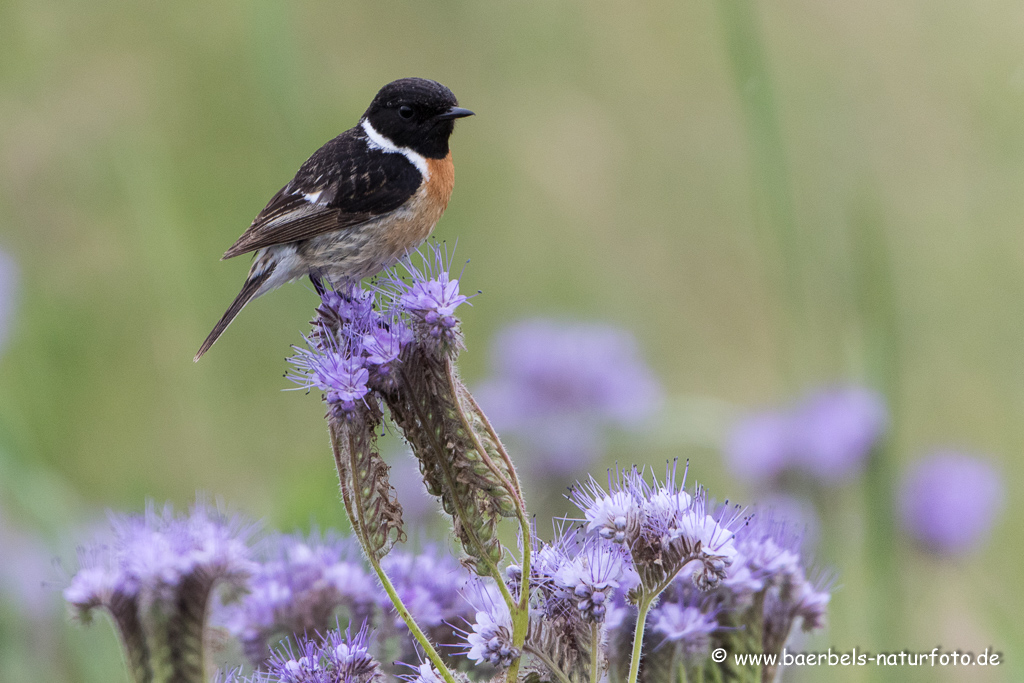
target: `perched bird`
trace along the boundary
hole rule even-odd
[[[322,277],[334,283],[368,277],[395,263],[427,238],[447,206],[454,185],[454,169],[448,143],[456,120],[474,113],[459,106],[451,90],[437,82],[418,78],[405,78],[386,84],[377,94],[357,125],[325,144],[303,163],[294,178],[271,199],[245,232],[223,256],[223,260],[254,251],[254,261],[242,289],[201,346],[194,360],[199,361],[249,301],[293,280],[308,276],[320,292]]]

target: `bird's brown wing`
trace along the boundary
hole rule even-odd
[[[357,127],[328,142],[304,163],[294,178],[272,198],[246,231],[224,255],[225,259],[269,246],[307,239],[318,235],[355,226],[398,208],[416,192],[422,180],[420,172],[404,155],[368,148],[363,130]]]

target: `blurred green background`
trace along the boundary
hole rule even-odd
[[[538,314],[611,322],[632,329],[670,397],[653,434],[617,439],[607,462],[662,464],[667,457],[691,458],[691,473],[717,496],[743,501],[748,494],[722,465],[706,406],[771,406],[816,385],[841,380],[866,382],[888,392],[894,422],[889,477],[932,445],[955,445],[990,454],[1006,476],[1008,502],[996,532],[980,554],[952,561],[922,555],[897,538],[897,549],[878,548],[865,531],[865,488],[856,482],[832,493],[819,558],[840,576],[829,631],[810,642],[820,648],[1000,650],[1009,662],[998,669],[899,671],[904,680],[1019,680],[1024,674],[1023,590],[1021,490],[1024,392],[1024,8],[1009,0],[868,2],[705,0],[694,2],[172,2],[5,0],[0,3],[0,245],[19,265],[17,308],[0,364],[0,509],[5,521],[72,562],[73,543],[105,509],[139,510],[147,498],[185,505],[201,490],[282,530],[345,524],[317,397],[282,392],[289,345],[299,341],[316,299],[308,284],[293,284],[251,305],[199,365],[191,356],[243,281],[249,262],[217,260],[303,160],[322,143],[354,124],[381,84],[411,74],[441,80],[478,116],[459,123],[452,145],[457,167],[456,191],[435,236],[458,244],[457,260],[469,258],[463,286],[484,291],[462,317],[468,346],[460,365],[470,385],[485,376],[493,333],[510,320]],[[114,633],[104,625],[86,630],[60,620],[60,571],[46,566],[53,604],[29,618],[15,599],[0,615],[0,677],[4,680],[123,681]],[[874,628],[880,601],[866,567],[882,552],[892,556],[890,588],[903,606],[885,643]],[[786,674],[800,680],[875,680],[872,669],[818,669]]]

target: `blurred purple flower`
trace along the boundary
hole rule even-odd
[[[836,483],[858,472],[874,446],[886,431],[888,418],[884,399],[876,392],[860,387],[843,387],[818,392],[807,398],[797,409],[795,415],[797,426],[797,457],[799,465],[823,482]]]
[[[251,589],[238,604],[225,608],[222,619],[229,629],[242,643],[248,657],[255,663],[261,663],[268,654],[267,641],[273,637],[326,631],[338,609],[345,608],[350,618],[357,621],[367,618],[375,607],[378,590],[377,584],[362,566],[359,549],[352,539],[328,535],[324,537],[314,534],[309,537],[277,534],[266,539],[263,543],[265,560],[256,568],[249,583]]]
[[[0,250],[0,350],[2,350],[7,339],[15,304],[15,293],[17,282],[17,268],[13,259],[5,251]]]
[[[444,552],[436,545],[429,545],[417,553],[394,551],[384,558],[382,565],[390,577],[400,597],[420,625],[428,629],[442,625],[460,623],[473,614],[473,608],[464,596],[464,592],[471,583],[471,575],[450,553]],[[394,615],[394,626],[401,630],[405,629],[404,621],[393,611],[391,602],[383,592],[378,590],[377,594],[382,608]]]
[[[791,418],[788,414],[775,412],[765,412],[751,415],[739,421],[732,429],[725,451],[727,462],[733,473],[740,479],[752,482],[769,481],[775,478],[790,464],[794,450],[793,437],[794,426]]]
[[[497,427],[521,436],[534,454],[534,464],[548,472],[562,474],[577,471],[601,454],[604,437],[602,425],[610,423],[623,427],[637,427],[661,402],[661,389],[649,368],[642,360],[635,340],[629,332],[611,326],[588,323],[569,323],[543,319],[531,319],[512,325],[499,333],[492,350],[493,377],[479,388],[478,397]]]
[[[900,506],[903,525],[909,534],[931,551],[946,554],[961,553],[977,547],[991,529],[1004,501],[1005,491],[1000,474],[992,464],[980,458],[952,451],[942,451],[929,456],[915,463],[905,477],[900,490]]]
[[[688,656],[694,657],[706,654],[709,648],[711,635],[720,628],[714,613],[710,614],[706,613],[696,604],[683,604],[665,601],[653,610],[649,616],[653,632],[662,636],[665,641],[679,645]]]
[[[877,392],[861,387],[851,386],[821,390],[810,395],[790,409],[753,414],[741,420],[733,427],[725,449],[726,460],[737,477],[751,482],[771,481],[788,469],[802,471],[828,485],[837,484],[859,472],[871,451],[885,432],[888,418],[884,400]]]
[[[225,584],[236,592],[243,589],[256,566],[251,557],[249,543],[254,526],[236,517],[228,517],[202,503],[196,503],[185,516],[175,516],[169,505],[159,512],[151,504],[144,515],[111,515],[113,541],[79,549],[80,567],[62,594],[83,622],[88,622],[96,608],[103,607],[114,618],[129,656],[134,661],[148,657],[147,651],[138,649],[143,637],[140,624],[140,610],[148,611],[155,606],[167,615],[178,615],[182,620],[205,619],[209,597],[216,584]]]

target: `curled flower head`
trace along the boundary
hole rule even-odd
[[[370,383],[373,387],[387,390],[394,389],[398,382],[398,367],[402,351],[406,344],[412,341],[412,332],[400,315],[392,315],[387,320],[383,319],[363,334],[360,341],[364,357],[365,367],[369,370]]]
[[[336,290],[326,290],[322,293],[320,310],[322,315],[332,316],[343,325],[358,328],[367,326],[373,320],[375,298],[372,292],[364,290],[356,283],[345,283]]]
[[[750,520],[737,531],[735,538],[736,555],[733,570],[723,583],[734,596],[738,597],[759,592],[767,588],[802,581],[806,573],[803,536],[798,527],[787,520],[779,518],[772,509],[756,510]]]
[[[478,664],[487,663],[500,668],[507,668],[520,654],[519,650],[512,645],[513,628],[510,614],[504,601],[489,594],[483,594],[470,631],[461,632],[467,647],[464,654]]]
[[[171,594],[187,577],[200,576],[208,580],[224,579],[240,584],[247,579],[255,568],[248,543],[253,527],[237,518],[227,517],[203,504],[197,502],[188,515],[176,516],[169,505],[159,512],[151,504],[143,516],[110,516],[115,538],[113,544],[105,547],[111,555],[104,563],[112,573],[106,577],[117,575],[122,585],[146,592],[158,599]]]
[[[736,555],[733,527],[738,525],[738,515],[733,512],[715,515],[702,488],[698,488],[693,496],[684,490],[685,478],[677,487],[674,467],[670,467],[663,483],[647,481],[642,472],[634,468],[627,472],[619,472],[606,493],[592,480],[587,487],[575,487],[570,498],[583,509],[588,523],[588,530],[612,541],[622,538],[622,542],[629,550],[633,566],[646,591],[660,592],[684,566],[694,561],[699,561],[699,568],[691,575],[695,584],[705,590],[716,586],[725,576]]]
[[[619,587],[627,571],[628,560],[621,547],[600,539],[589,538],[580,543],[577,555],[566,559],[553,578],[558,586],[563,589],[585,621],[596,622],[602,621],[614,594]]]
[[[103,545],[79,550],[79,569],[63,592],[64,599],[75,611],[78,617],[87,623],[90,618],[92,611],[99,607],[112,608],[116,602],[134,599],[138,591],[138,583],[123,570],[111,549]]]
[[[411,320],[414,333],[418,341],[434,351],[445,352],[460,345],[459,320],[455,314],[457,308],[468,301],[468,297],[460,293],[459,280],[450,276],[450,258],[440,245],[430,243],[425,247],[427,253],[423,255],[423,266],[419,268],[406,263],[409,281],[402,279],[397,272],[391,271],[383,284],[383,289],[391,297],[394,306],[408,315]]]
[[[81,567],[64,592],[64,597],[83,620],[88,620],[95,608],[103,608],[111,615],[118,631],[134,680],[152,680],[154,667],[150,654],[165,649],[187,652],[200,650],[211,594],[218,583],[237,591],[243,589],[254,568],[248,543],[253,530],[252,525],[197,503],[187,515],[176,516],[169,506],[158,512],[151,504],[143,516],[111,516],[113,541],[80,550]],[[191,657],[173,661],[171,676],[184,681],[203,675],[201,663]],[[176,626],[158,634],[143,625],[153,618]]]
[[[597,533],[602,538],[618,544],[625,543],[629,534],[635,532],[642,515],[642,505],[629,489],[616,490],[613,486],[609,475],[609,491],[607,492],[591,477],[588,483],[584,485],[578,484],[571,489],[570,498],[584,513],[588,532]]]
[[[314,386],[325,392],[325,399],[330,406],[346,413],[353,411],[358,403],[362,401],[369,391],[367,383],[369,379],[369,372],[364,365],[363,356],[337,350],[296,349],[297,355],[290,360],[298,370],[297,374],[289,375],[289,379],[307,388]]]

